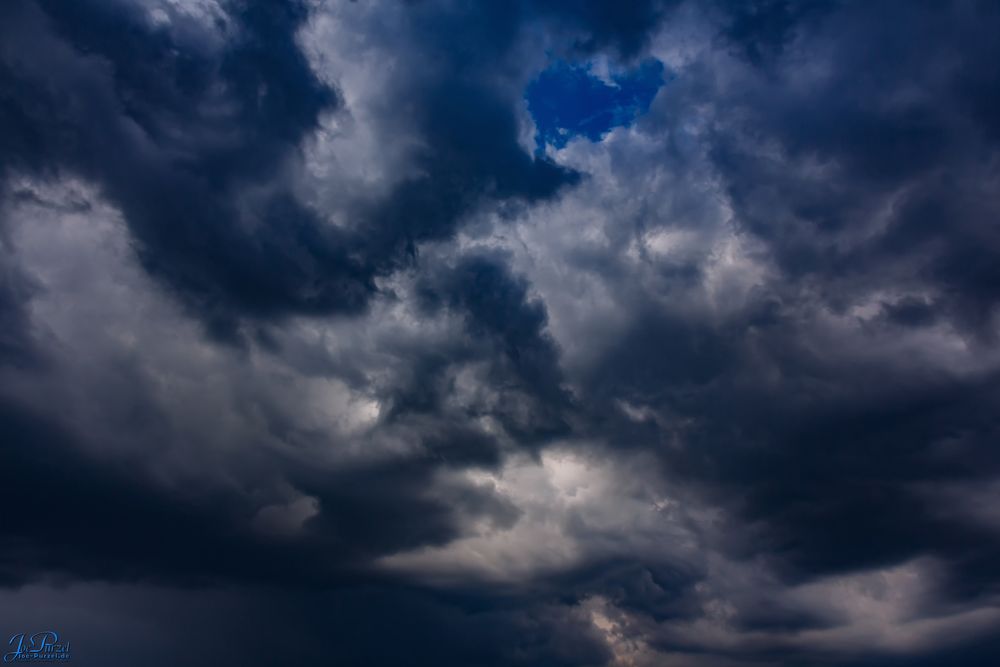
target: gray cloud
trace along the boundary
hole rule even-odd
[[[997,10],[984,3],[512,3],[482,6],[448,2],[22,2],[0,8],[0,424],[2,630],[10,633],[59,626],[81,664],[267,664],[295,659],[354,664],[610,665],[989,664],[997,657],[998,573],[997,340]],[[553,58],[587,63],[602,78],[649,57],[663,62],[667,81],[635,124],[536,153],[524,89]]]

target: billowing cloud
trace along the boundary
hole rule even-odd
[[[990,3],[441,1],[15,0],[0,7],[0,488],[0,629],[9,635],[52,628],[72,642],[75,664],[274,664],[301,660],[349,665],[988,665],[1000,657],[1000,516],[998,274],[1000,195],[1000,13]]]

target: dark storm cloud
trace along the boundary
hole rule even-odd
[[[527,4],[541,15],[555,18],[556,30],[561,23],[580,31],[573,41],[573,46],[580,51],[589,52],[609,47],[626,57],[634,56],[646,43],[651,33],[674,2],[661,0],[640,0],[626,4],[602,0],[582,3],[569,0],[544,0]]]
[[[995,579],[996,535],[977,526],[959,524],[937,513],[932,501],[918,493],[919,484],[996,477],[998,462],[993,445],[997,437],[995,375],[967,384],[900,373],[880,378],[876,368],[829,369],[818,363],[806,376],[807,358],[783,363],[783,371],[800,376],[773,391],[721,381],[720,386],[700,389],[702,396],[673,399],[685,411],[704,411],[691,435],[691,465],[701,470],[698,475],[723,483],[722,494],[731,494],[747,521],[762,522],[770,552],[788,560],[801,576],[884,565],[929,552],[955,562],[958,577],[969,577],[972,590]]]
[[[466,330],[471,340],[488,341],[489,345],[484,355],[493,362],[490,383],[499,387],[510,386],[527,397],[530,416],[525,420],[522,406],[510,405],[507,414],[502,410],[498,415],[508,430],[522,443],[541,441],[567,432],[568,426],[562,414],[571,408],[571,400],[562,387],[556,348],[544,329],[547,318],[543,304],[529,299],[524,281],[510,275],[502,263],[503,258],[482,255],[466,258],[423,290],[427,308],[431,310],[445,306],[464,314]],[[517,402],[518,396],[513,393],[507,398],[512,404]]]
[[[552,604],[528,609],[511,603],[483,610],[483,601],[464,596],[444,595],[414,587],[360,586],[338,591],[277,590],[260,587],[217,591],[167,589],[162,587],[82,585],[59,590],[38,587],[5,593],[0,610],[0,623],[14,625],[26,623],[57,623],[60,634],[74,645],[73,662],[116,666],[141,662],[148,665],[271,665],[277,662],[335,662],[354,667],[411,665],[521,665],[582,666],[602,664],[608,657],[607,650],[583,617]],[[102,608],[101,617],[80,610]],[[385,630],[391,629],[392,639],[388,641]]]
[[[0,279],[0,326],[3,333],[0,336],[0,363],[11,363],[20,364],[30,362],[35,355],[30,336],[26,305],[30,298],[32,287],[30,280],[14,269],[6,269]]]
[[[723,332],[693,327],[648,313],[607,355],[588,382],[605,395],[659,408],[668,426],[611,419],[604,423],[624,446],[657,446],[679,482],[698,480],[715,487],[713,493],[737,509],[739,517],[762,529],[755,546],[787,562],[793,578],[887,565],[920,555],[935,554],[955,564],[955,594],[963,595],[996,585],[997,534],[980,526],[959,523],[937,510],[932,500],[920,493],[921,485],[997,478],[1000,462],[996,452],[998,396],[996,374],[964,380],[904,367],[888,368],[878,363],[835,363],[799,345],[795,338],[809,334],[792,330],[782,316],[756,323],[752,312]],[[780,382],[759,383],[760,355],[784,377]],[[681,433],[687,446],[680,450],[666,446],[673,434]],[[612,406],[592,410],[614,415]]]
[[[999,291],[994,259],[1000,246],[992,224],[998,214],[993,172],[997,115],[984,113],[1000,79],[995,63],[1000,55],[991,32],[998,18],[996,8],[984,3],[928,4],[903,10],[899,5],[864,7],[854,3],[839,12],[805,24],[794,57],[816,57],[829,70],[796,84],[794,65],[766,60],[752,76],[767,78],[739,90],[732,99],[734,120],[754,136],[777,142],[791,163],[814,161],[824,167],[821,179],[752,154],[754,142],[736,148],[724,137],[717,147],[718,165],[728,179],[730,193],[749,227],[766,238],[787,271],[797,275],[817,274],[831,291],[847,276],[862,274],[872,282],[927,287],[938,293],[934,309],[972,327],[988,327]],[[894,196],[884,229],[858,242],[853,241],[870,222],[866,207]],[[910,257],[914,262],[902,276],[894,269]]]
[[[103,466],[82,456],[70,437],[32,416],[8,407],[2,413],[4,435],[2,491],[4,506],[10,509],[4,521],[4,581],[9,585],[34,579],[47,572],[71,572],[76,576],[100,576],[113,571],[125,579],[136,575],[134,568],[141,562],[146,573],[159,571],[165,563],[196,578],[218,558],[232,563],[237,550],[231,542],[220,552],[218,522],[193,507],[185,508],[179,499],[159,496],[144,489],[141,479],[130,479],[124,470]]]
[[[278,461],[300,489],[316,498],[323,510],[319,517],[307,520],[301,533],[291,536],[258,529],[251,499],[222,488],[161,489],[144,471],[87,457],[73,436],[24,411],[6,407],[0,417],[6,440],[2,453],[2,502],[13,509],[4,521],[2,575],[8,586],[55,576],[120,582],[139,581],[215,584],[254,581],[327,586],[344,582],[348,572],[355,582],[376,578],[365,566],[375,556],[417,546],[447,542],[459,534],[459,521],[471,518],[508,526],[517,519],[518,509],[482,489],[464,485],[430,484],[439,460],[431,458],[410,463],[357,467],[336,471],[299,468],[294,462]],[[470,445],[457,434],[451,434],[451,447]]]
[[[791,3],[767,3],[767,7],[737,12],[725,39],[741,45],[746,63],[728,89],[691,85],[686,103],[719,105],[709,153],[730,197],[737,223],[761,241],[776,260],[781,276],[727,324],[667,320],[654,312],[642,315],[595,368],[589,382],[602,393],[658,407],[660,419],[682,435],[684,448],[669,447],[671,428],[649,434],[647,442],[659,444],[668,470],[680,483],[704,483],[754,536],[738,547],[780,562],[790,582],[863,570],[930,556],[948,564],[946,598],[989,597],[997,591],[997,534],[993,527],[957,520],[928,489],[949,484],[970,485],[997,478],[997,376],[931,369],[925,362],[852,347],[907,329],[948,326],[979,355],[989,356],[995,337],[998,292],[994,272],[998,255],[995,118],[981,113],[1000,81],[996,76],[996,8],[980,3],[907,6],[858,4],[793,11]],[[823,311],[853,319],[865,333],[855,341],[831,339],[815,349],[810,322]],[[898,295],[880,305],[883,318],[847,314],[880,291]],[[642,437],[639,429],[615,424],[617,432]]]
[[[152,30],[134,10],[108,3],[52,3],[42,6],[20,1],[5,9],[5,79],[8,125],[24,140],[9,153],[17,166],[70,170],[95,179],[122,208],[147,269],[164,280],[222,334],[242,312],[262,316],[290,311],[357,310],[370,290],[370,269],[347,259],[342,241],[320,227],[315,216],[278,189],[263,193],[252,205],[257,213],[252,221],[241,219],[237,202],[242,188],[273,180],[283,159],[336,96],[315,80],[292,37],[305,12],[293,5],[251,3],[231,17],[234,42],[220,55],[175,43],[169,32]]]
[[[467,72],[461,46],[444,51],[441,69],[403,91],[427,146],[416,159],[422,175],[404,182],[368,209],[361,233],[340,232],[294,198],[283,181],[282,167],[322,112],[338,109],[337,93],[317,80],[294,40],[307,12],[301,3],[236,3],[214,25],[226,37],[223,45],[198,42],[202,35],[153,25],[137,8],[111,3],[16,3],[4,6],[3,112],[4,166],[8,172],[75,173],[95,180],[122,212],[144,268],[167,285],[217,336],[230,337],[241,319],[360,311],[374,290],[373,277],[401,261],[417,241],[449,237],[462,214],[484,197],[539,199],[576,180],[575,174],[519,149],[515,114],[508,100]],[[26,544],[48,543],[46,526],[61,516],[78,528],[45,547],[61,554],[58,563],[40,563],[30,572],[68,569],[85,576],[222,577],[282,569],[234,555],[263,548],[249,532],[251,515],[236,496],[213,500],[217,513],[188,513],[184,498],[143,493],[144,483],[81,459],[69,434],[11,413],[10,432],[19,444],[10,448],[11,494],[33,509],[9,531]],[[455,535],[449,497],[427,497],[434,469],[430,462],[352,471],[339,481],[288,472],[327,509],[313,528],[323,548],[365,555],[445,540]],[[564,429],[549,400],[561,401],[554,349],[541,333],[544,311],[524,302],[524,289],[493,264],[465,266],[482,277],[473,286],[496,289],[492,298],[461,291],[463,276],[444,286],[451,306],[470,312],[470,329],[485,326],[508,361],[496,372],[513,375],[543,411],[540,425],[522,424],[528,430]],[[479,433],[448,424],[431,430],[421,442],[432,455],[452,462],[496,464],[496,444]],[[4,290],[9,346],[23,360],[21,296],[27,285],[12,268]],[[502,55],[511,42],[489,17],[470,12],[459,23],[474,28],[464,49],[485,47],[484,38]],[[424,31],[413,39],[431,48],[453,18],[436,8],[414,8],[414,22]],[[509,518],[511,510],[476,499],[474,491],[457,489],[464,508],[479,506]],[[513,330],[489,310],[496,306],[524,322]],[[71,480],[57,494],[43,492],[50,478]],[[313,563],[305,577],[322,576],[329,568]],[[598,41],[631,38],[623,27]],[[504,20],[514,31],[520,18],[516,11]],[[145,563],[146,573],[133,573],[128,563]],[[335,545],[324,539],[326,529],[338,535]],[[130,514],[111,511],[123,501]]]
[[[517,144],[517,122],[509,102],[479,83],[465,81],[449,72],[444,80],[424,81],[420,90],[407,91],[407,99],[418,104],[416,121],[430,149],[421,151],[417,158],[418,169],[426,175],[408,180],[395,189],[384,203],[378,205],[372,215],[376,231],[361,245],[364,251],[378,256],[412,252],[416,242],[446,238],[453,234],[460,217],[485,197],[507,198],[520,197],[530,202],[552,196],[560,186],[576,182],[577,175],[542,158],[533,159]]]
[[[107,3],[16,3],[5,8],[4,109],[5,155],[15,168],[68,169],[96,179],[124,212],[146,269],[165,282],[220,335],[231,336],[240,319],[360,311],[374,290],[373,277],[397,264],[417,241],[450,235],[460,215],[483,197],[542,199],[575,177],[546,160],[535,160],[518,149],[514,114],[504,99],[460,70],[460,63],[447,62],[441,76],[401,92],[415,114],[427,148],[418,159],[423,176],[403,183],[371,212],[368,228],[357,234],[341,233],[291,196],[282,180],[282,169],[306,133],[315,128],[319,113],[337,108],[337,93],[318,81],[295,42],[295,32],[307,14],[302,3],[236,3],[229,17],[216,19],[232,39],[219,52],[205,45],[184,43],[168,30],[154,28],[138,10]],[[441,28],[433,15],[428,18],[429,40]],[[462,53],[445,52],[449,61]]]
[[[127,640],[115,665],[157,647],[152,663],[227,664],[309,660],[351,665],[947,664],[995,657],[1000,588],[998,313],[1000,14],[992,3],[779,2],[229,3],[16,2],[0,6],[0,169],[5,180],[0,225],[0,503],[0,594],[39,622],[64,624],[80,647],[112,644],[116,633],[73,611],[81,605],[106,611],[114,628],[136,616],[134,598],[149,599],[147,644]],[[615,101],[615,82],[641,62],[671,83],[645,91],[627,120],[531,152],[530,83],[555,62],[568,62]],[[247,639],[230,654],[187,638],[212,623],[226,637]]]
[[[787,42],[794,37],[794,33],[806,22],[821,17],[841,3],[837,0],[800,0],[790,2],[786,0],[751,0],[747,2],[718,2],[725,15],[722,34],[727,41],[738,49],[739,53],[756,65],[760,65],[767,58],[780,56]]]
[[[852,5],[802,28],[793,56],[807,59],[816,54],[830,69],[802,83],[794,82],[795,65],[752,57],[759,83],[736,87],[734,125],[760,139],[730,150],[745,135],[721,134],[716,157],[742,224],[765,240],[789,279],[805,281],[830,308],[843,311],[870,289],[924,290],[930,297],[905,297],[885,305],[888,326],[927,326],[944,320],[973,336],[994,337],[998,292],[994,268],[1000,247],[994,226],[1000,211],[995,193],[995,118],[976,113],[966,96],[981,97],[997,87],[996,9],[978,2],[913,7]],[[734,388],[732,362],[716,351],[696,367],[717,379],[704,387],[704,414],[708,458],[729,484],[740,479],[752,489],[744,500],[749,520],[762,520],[779,534],[773,548],[812,572],[885,563],[923,553],[942,553],[973,581],[959,588],[984,590],[995,585],[996,535],[940,518],[911,491],[913,483],[996,476],[996,378],[992,373],[970,381],[924,373],[918,364],[893,368],[835,367],[822,357],[802,356],[793,343],[775,361],[786,381],[764,401]],[[773,323],[731,334],[776,339],[795,334],[789,319],[803,317],[792,301]],[[867,206],[895,197],[881,229],[873,230]],[[784,151],[778,160],[749,148],[771,141]],[[818,161],[822,176],[805,175],[794,166]],[[970,77],[993,82],[970,91],[963,83]],[[783,9],[775,29],[785,30]],[[727,405],[725,414],[709,407]]]

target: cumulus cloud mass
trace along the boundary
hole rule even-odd
[[[0,639],[16,662],[18,633],[58,632],[78,665],[229,665],[642,667],[1000,665],[1000,3],[973,1],[703,0],[3,0],[0,12]]]

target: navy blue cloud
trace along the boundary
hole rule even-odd
[[[136,372],[114,387],[97,374],[53,372],[64,351],[36,326],[32,299],[47,288],[22,265],[6,217],[0,221],[0,581],[6,589],[68,580],[170,590],[179,597],[151,611],[159,664],[178,664],[197,652],[194,664],[274,664],[289,659],[351,665],[596,665],[612,663],[614,642],[598,632],[584,605],[601,599],[629,616],[621,636],[654,651],[688,654],[709,664],[993,664],[997,642],[973,637],[892,656],[838,637],[839,619],[781,597],[795,587],[914,562],[934,562],[937,587],[903,619],[936,620],[963,609],[990,610],[1000,589],[1000,541],[989,506],[1000,472],[1000,380],[994,370],[1000,288],[997,175],[1000,133],[1000,10],[988,3],[730,2],[411,2],[392,7],[400,34],[366,36],[397,57],[372,123],[390,139],[407,134],[412,160],[375,196],[347,205],[349,224],[334,225],[321,205],[301,197],[292,169],[325,116],[348,118],[347,97],[314,72],[299,43],[314,5],[295,2],[223,2],[213,44],[160,28],[128,2],[14,0],[0,5],[0,171],[5,212],[36,196],[17,179],[81,177],[119,211],[142,270],[210,334],[197,345],[264,358],[284,372],[339,381],[377,405],[372,438],[343,443],[255,394],[241,419],[283,445],[281,451],[228,440],[199,480],[167,484],[157,476],[158,443],[176,436],[145,392],[171,381]],[[478,531],[507,530],[530,518],[490,478],[512,455],[539,462],[554,443],[606,462],[642,460],[644,469],[613,481],[627,500],[646,502],[645,487],[713,509],[712,527],[687,560],[643,549],[613,551],[582,529],[589,517],[572,512],[573,564],[513,582],[431,585],[379,568],[380,558],[444,546]],[[602,193],[591,177],[526,149],[524,105],[535,121],[540,148],[580,134],[596,155],[609,128],[630,124],[651,152],[610,161],[616,186],[644,217],[607,207],[568,226],[539,224],[539,236],[607,230],[588,257],[531,247],[518,259],[492,247],[525,212],[543,218],[563,195]],[[673,226],[698,240],[724,226],[766,268],[740,307],[723,315],[725,280],[710,304],[684,302],[711,269],[685,257],[642,274],[623,269],[618,247]],[[590,354],[570,368],[553,333],[560,304],[563,272],[593,279],[620,318],[605,331],[572,330]],[[647,212],[635,183],[655,170],[692,176],[688,182],[724,202],[722,221]],[[319,507],[292,535],[269,534],[254,523],[279,481]],[[83,433],[81,413],[43,402],[39,388],[68,378],[85,406],[114,404],[122,421]],[[333,329],[331,348],[299,349],[281,326],[301,317],[369,327]],[[698,44],[680,45],[670,90],[658,96],[664,73],[662,27],[691,27]],[[388,329],[427,324],[434,335],[388,342],[369,317],[373,305],[401,311]],[[187,643],[203,621],[250,642],[222,655],[202,636]],[[743,641],[696,644],[688,632],[660,632],[705,621]],[[456,400],[459,370],[470,370],[491,400]],[[718,562],[768,574],[759,581],[718,582]],[[530,263],[564,262],[543,287],[520,273]],[[223,591],[219,620],[193,610],[204,591]],[[605,57],[621,75],[609,86],[581,64]],[[894,339],[923,342],[924,357],[888,348]],[[673,117],[692,108],[705,126],[691,132]],[[370,457],[331,462],[346,447],[377,450]],[[956,348],[988,370],[949,366]],[[95,609],[117,609],[107,590],[92,601]],[[813,650],[806,629],[835,637]],[[84,216],[89,202],[59,204]],[[857,334],[840,341],[832,321]],[[101,439],[129,442],[124,455]],[[143,650],[129,643],[122,665]]]
[[[338,108],[337,93],[318,81],[294,39],[307,10],[300,2],[237,5],[224,26],[235,35],[220,54],[174,42],[169,32],[155,30],[138,14],[105,3],[16,3],[5,9],[8,45],[23,58],[34,44],[50,49],[49,62],[4,69],[5,108],[3,121],[10,146],[3,152],[11,167],[38,169],[64,168],[95,179],[123,211],[147,271],[165,282],[219,337],[232,338],[242,318],[265,320],[291,314],[358,313],[375,289],[374,278],[404,261],[416,242],[450,236],[460,216],[483,197],[536,199],[550,196],[562,185],[574,182],[574,175],[548,162],[531,158],[518,147],[513,109],[489,87],[463,81],[450,68],[411,97],[428,147],[419,160],[426,176],[405,182],[369,212],[363,232],[349,234],[336,230],[292,196],[280,182],[280,171],[306,134],[315,128],[320,113]]]

